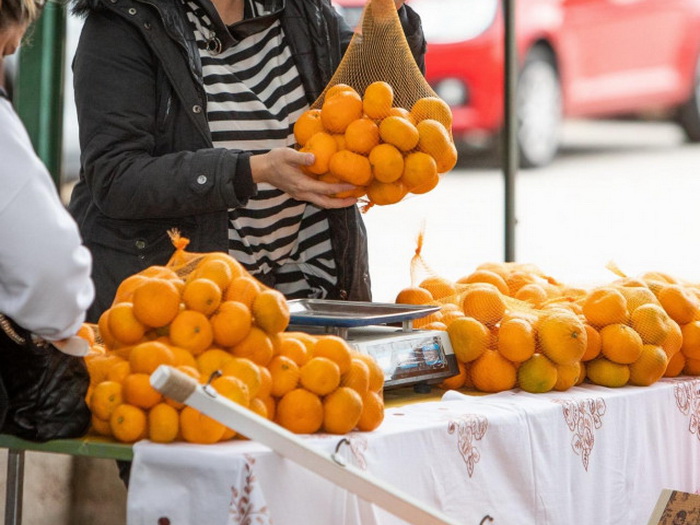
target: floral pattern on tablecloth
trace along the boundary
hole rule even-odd
[[[572,440],[572,448],[575,453],[581,456],[583,467],[588,472],[590,457],[595,441],[595,430],[602,428],[602,418],[606,411],[606,402],[601,398],[589,398],[580,400],[564,399],[558,399],[552,401],[561,405],[565,421],[570,430],[574,433]]]
[[[241,478],[239,484],[231,487],[231,498],[229,508],[229,512],[228,525],[272,525],[272,520],[262,491],[258,484],[253,468],[256,459],[247,454],[244,454],[245,464],[241,472]]]
[[[689,429],[690,433],[695,435],[700,441],[700,380],[693,380],[689,381],[685,380],[676,382],[674,388],[674,392],[677,406],[681,413],[689,417]]]
[[[476,465],[480,459],[480,453],[474,442],[482,439],[485,435],[487,431],[489,423],[487,418],[481,415],[467,414],[455,419],[448,420],[447,430],[449,434],[456,434],[458,450],[466,465],[469,477],[472,477]]]

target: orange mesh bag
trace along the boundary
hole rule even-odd
[[[339,196],[365,197],[365,211],[374,205],[394,204],[410,193],[419,194],[432,190],[439,183],[439,175],[450,171],[457,162],[457,153],[452,137],[452,115],[449,106],[436,95],[419,70],[405,38],[393,0],[371,0],[364,8],[361,30],[354,35],[339,67],[321,95],[294,125],[294,134],[300,150],[314,153],[316,162],[304,170],[308,175],[327,182],[345,182],[356,185],[358,189]]]

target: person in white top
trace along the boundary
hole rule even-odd
[[[49,173],[34,151],[27,132],[0,86],[0,313],[36,336],[56,344],[61,350],[61,341],[74,336],[84,321],[86,312],[94,298],[94,288],[90,276],[92,259],[88,249],[84,247],[76,224],[61,202]],[[39,16],[43,1],[27,0],[0,0],[0,57],[10,55],[16,50],[29,24]]]

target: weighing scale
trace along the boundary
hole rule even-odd
[[[419,392],[430,391],[430,384],[437,383],[460,372],[447,332],[438,330],[413,329],[412,322],[439,310],[439,306],[328,300],[322,299],[298,299],[288,301],[290,312],[290,330],[300,330],[316,334],[323,333],[337,335],[347,341],[353,348],[375,358],[385,374],[385,389],[410,386]]]

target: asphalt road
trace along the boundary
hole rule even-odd
[[[605,267],[612,260],[628,275],[638,275],[647,271],[665,271],[687,280],[700,282],[700,212],[696,203],[700,192],[700,145],[687,144],[676,125],[660,122],[611,121],[572,121],[564,128],[562,152],[551,166],[541,169],[518,172],[516,179],[516,261],[536,264],[548,274],[572,284],[585,285],[604,284],[617,277]],[[433,273],[456,279],[471,272],[479,263],[504,260],[504,182],[499,160],[493,156],[462,154],[458,168],[446,175],[436,189],[422,196],[413,196],[396,205],[372,208],[364,216],[370,238],[370,263],[375,301],[392,301],[400,288],[412,284],[411,263],[419,231],[424,230],[423,258]],[[414,272],[414,282],[427,275],[425,270]]]

